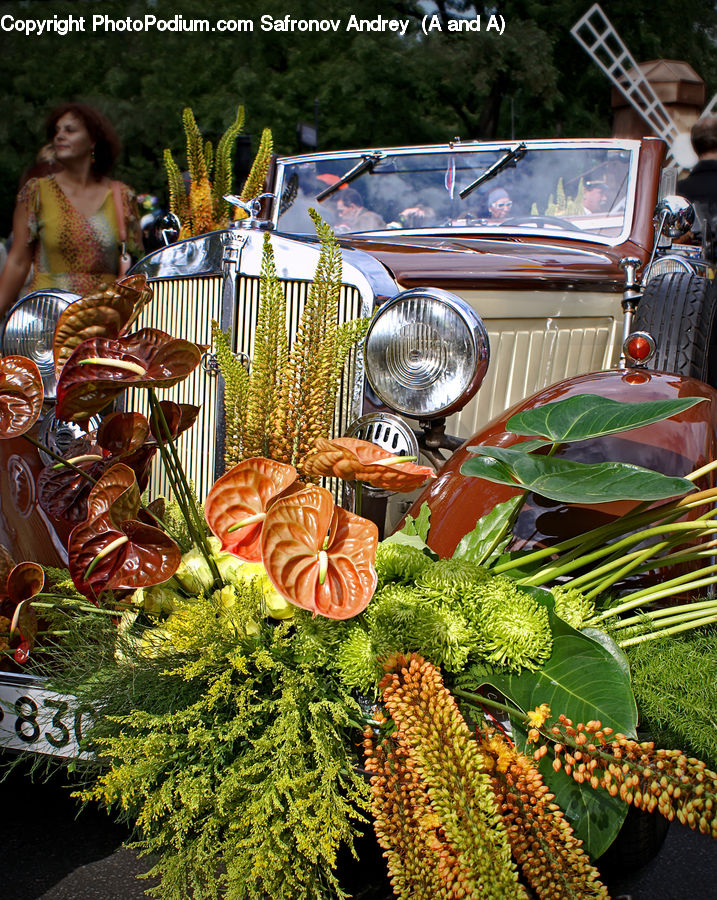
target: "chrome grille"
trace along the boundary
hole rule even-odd
[[[200,344],[211,345],[211,319],[222,322],[222,277],[218,276],[174,278],[151,280],[154,298],[140,318],[136,327],[154,327]],[[178,448],[187,476],[193,484],[199,499],[203,500],[215,477],[217,439],[223,427],[223,413],[218,408],[219,389],[218,376],[200,365],[190,377],[171,389],[161,392],[160,399],[168,399],[200,406],[200,415],[194,427],[179,439]],[[260,278],[238,275],[236,282],[232,340],[233,350],[251,357],[254,347],[254,337],[258,315],[260,288]],[[341,382],[334,421],[334,434],[342,434],[351,420],[360,414],[356,382],[358,375],[356,354],[352,353]],[[308,293],[310,281],[282,280],[287,299],[287,323],[290,342],[295,336]],[[362,301],[359,289],[343,284],[340,295],[338,319],[340,323],[359,317],[362,312]],[[152,493],[170,497],[170,489],[158,459],[152,473]],[[147,413],[146,392],[134,391],[129,408]],[[337,486],[329,485],[336,495]]]

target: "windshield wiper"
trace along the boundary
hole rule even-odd
[[[526,152],[526,144],[521,142],[494,163],[479,176],[470,184],[459,192],[459,196],[462,200],[478,187],[501,172],[505,168],[516,161],[522,158]]]
[[[317,202],[321,202],[338,190],[344,185],[348,184],[367,171],[373,172],[375,165],[387,157],[383,151],[376,151],[372,153],[364,155],[361,161],[348,171],[337,181],[329,186],[318,194],[315,199]]]

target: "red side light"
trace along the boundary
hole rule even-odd
[[[649,342],[643,336],[636,336],[628,341],[628,351],[630,356],[637,361],[644,361],[649,355],[651,351]]]
[[[632,332],[626,339],[623,345],[623,353],[628,363],[633,364],[643,365],[647,362],[654,356],[656,349],[655,340],[646,332]]]

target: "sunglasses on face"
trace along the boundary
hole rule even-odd
[[[510,209],[512,206],[512,201],[497,201],[492,204],[492,207],[499,209]]]

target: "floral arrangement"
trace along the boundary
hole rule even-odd
[[[169,187],[170,211],[178,217],[181,225],[180,234],[182,239],[193,237],[226,227],[232,219],[232,207],[224,198],[232,189],[232,153],[236,140],[244,125],[244,108],[239,106],[235,119],[217,143],[216,151],[210,141],[204,141],[191,108],[185,108],[182,116],[186,140],[187,184],[169,149],[164,150],[164,161]],[[240,196],[241,201],[249,201],[260,194],[269,168],[273,146],[270,129],[263,129],[257,154]],[[236,206],[233,215],[235,219],[244,219],[248,213]]]
[[[325,400],[336,377],[333,331],[313,326],[332,310],[332,239],[323,233],[324,248],[298,360],[288,363],[270,248],[265,251],[261,320],[253,369],[242,376],[224,354],[235,421],[231,467],[212,487],[202,508],[184,476],[176,444],[196,417],[196,409],[158,399],[157,392],[185,378],[199,362],[200,348],[150,328],[129,333],[139,305],[149,301],[143,277],[134,276],[64,312],[55,338],[58,416],[84,424],[130,386],[148,391],[150,417],[117,411],[44,471],[37,489],[45,510],[72,523],[66,572],[0,556],[5,590],[0,610],[5,659],[49,673],[50,685],[93,713],[86,735],[81,798],[114,807],[135,825],[135,848],[154,857],[155,895],[165,900],[216,898],[317,898],[345,896],[337,856],[371,817],[397,898],[519,897],[569,898],[608,897],[594,862],[614,839],[629,805],[660,813],[717,837],[717,774],[696,758],[637,739],[638,713],[624,650],[679,638],[684,628],[705,630],[717,620],[716,600],[656,608],[653,601],[713,583],[714,488],[694,490],[707,469],[677,478],[614,462],[582,466],[555,455],[561,444],[646,425],[690,408],[692,398],[633,407],[594,397],[573,398],[521,413],[508,426],[527,440],[511,449],[479,446],[464,473],[516,485],[524,492],[481,520],[449,560],[431,552],[429,508],[382,543],[372,522],[339,507],[318,479],[335,477],[409,491],[436,473],[358,440],[329,437]],[[511,527],[529,490],[567,503],[632,498],[640,501],[630,513],[578,538],[531,552],[510,552]],[[42,405],[42,378],[28,359],[0,359],[0,438],[28,437]],[[143,498],[151,458],[160,453],[174,494],[170,506]],[[627,574],[669,571],[660,585],[619,593]],[[274,380],[278,360],[297,377]],[[362,334],[357,325],[338,341],[343,347]]]

